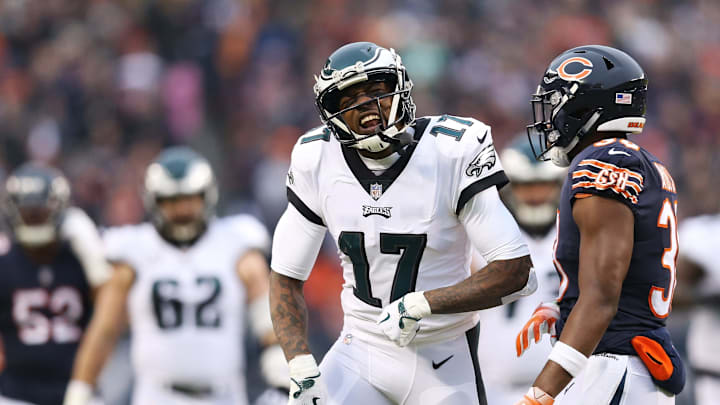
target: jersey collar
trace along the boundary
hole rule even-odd
[[[399,176],[407,165],[416,147],[430,120],[427,118],[420,118],[414,123],[415,133],[413,138],[414,142],[406,146],[404,150],[399,151],[401,157],[394,164],[380,174],[378,176],[366,167],[356,150],[345,147],[341,147],[344,158],[351,171],[366,192],[376,200],[380,198],[382,194],[388,190],[390,186]],[[373,185],[380,185],[380,194],[373,193]]]

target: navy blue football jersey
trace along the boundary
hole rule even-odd
[[[555,251],[555,266],[561,278],[559,301],[562,319],[558,322],[558,334],[577,300],[579,292],[578,283],[580,235],[572,214],[573,203],[579,199],[595,195],[616,200],[628,206],[634,214],[634,235],[632,255],[629,270],[623,284],[617,312],[594,353],[635,354],[630,342],[633,337],[642,334],[661,335],[669,341],[669,336],[665,328],[665,321],[671,309],[671,302],[676,282],[675,267],[678,249],[676,210],[677,206],[677,197],[675,184],[667,169],[651,154],[628,140],[611,138],[600,141],[582,151],[573,159],[563,186],[558,216],[558,234]]]
[[[81,337],[90,317],[90,287],[81,264],[68,244],[61,245],[52,263],[40,266],[31,260],[19,245],[13,243],[8,252],[0,256],[0,332],[4,349],[6,365],[0,376],[0,394],[5,397],[18,399],[39,405],[56,405],[62,403],[65,388],[69,380],[76,351]]]

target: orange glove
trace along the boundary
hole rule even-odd
[[[541,389],[537,387],[531,387],[527,393],[523,397],[520,401],[514,405],[553,405],[555,399]]]
[[[552,301],[545,303],[541,303],[535,310],[533,314],[518,335],[516,339],[516,348],[517,356],[520,357],[529,347],[531,339],[534,339],[535,343],[539,342],[543,334],[550,334],[551,343],[554,344],[557,340],[557,336],[555,326],[556,322],[560,317],[560,311],[558,305]]]

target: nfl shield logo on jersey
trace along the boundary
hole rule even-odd
[[[370,185],[370,193],[371,197],[375,200],[378,200],[382,195],[382,184],[376,183]]]

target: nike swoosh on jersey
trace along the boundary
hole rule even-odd
[[[380,323],[387,321],[390,317],[390,316],[389,312],[386,317],[386,318],[379,322]]]
[[[486,131],[482,137],[478,137],[477,139],[480,144],[483,144],[487,136],[488,132],[487,129]]]
[[[454,357],[454,355],[450,355],[450,356],[443,360],[438,363],[436,363],[433,361],[432,360],[432,365],[433,369],[438,369],[453,357]]]
[[[611,148],[608,152],[609,155],[616,155],[623,154],[627,156],[630,156],[630,154],[626,152],[619,150],[615,150],[615,148]]]

